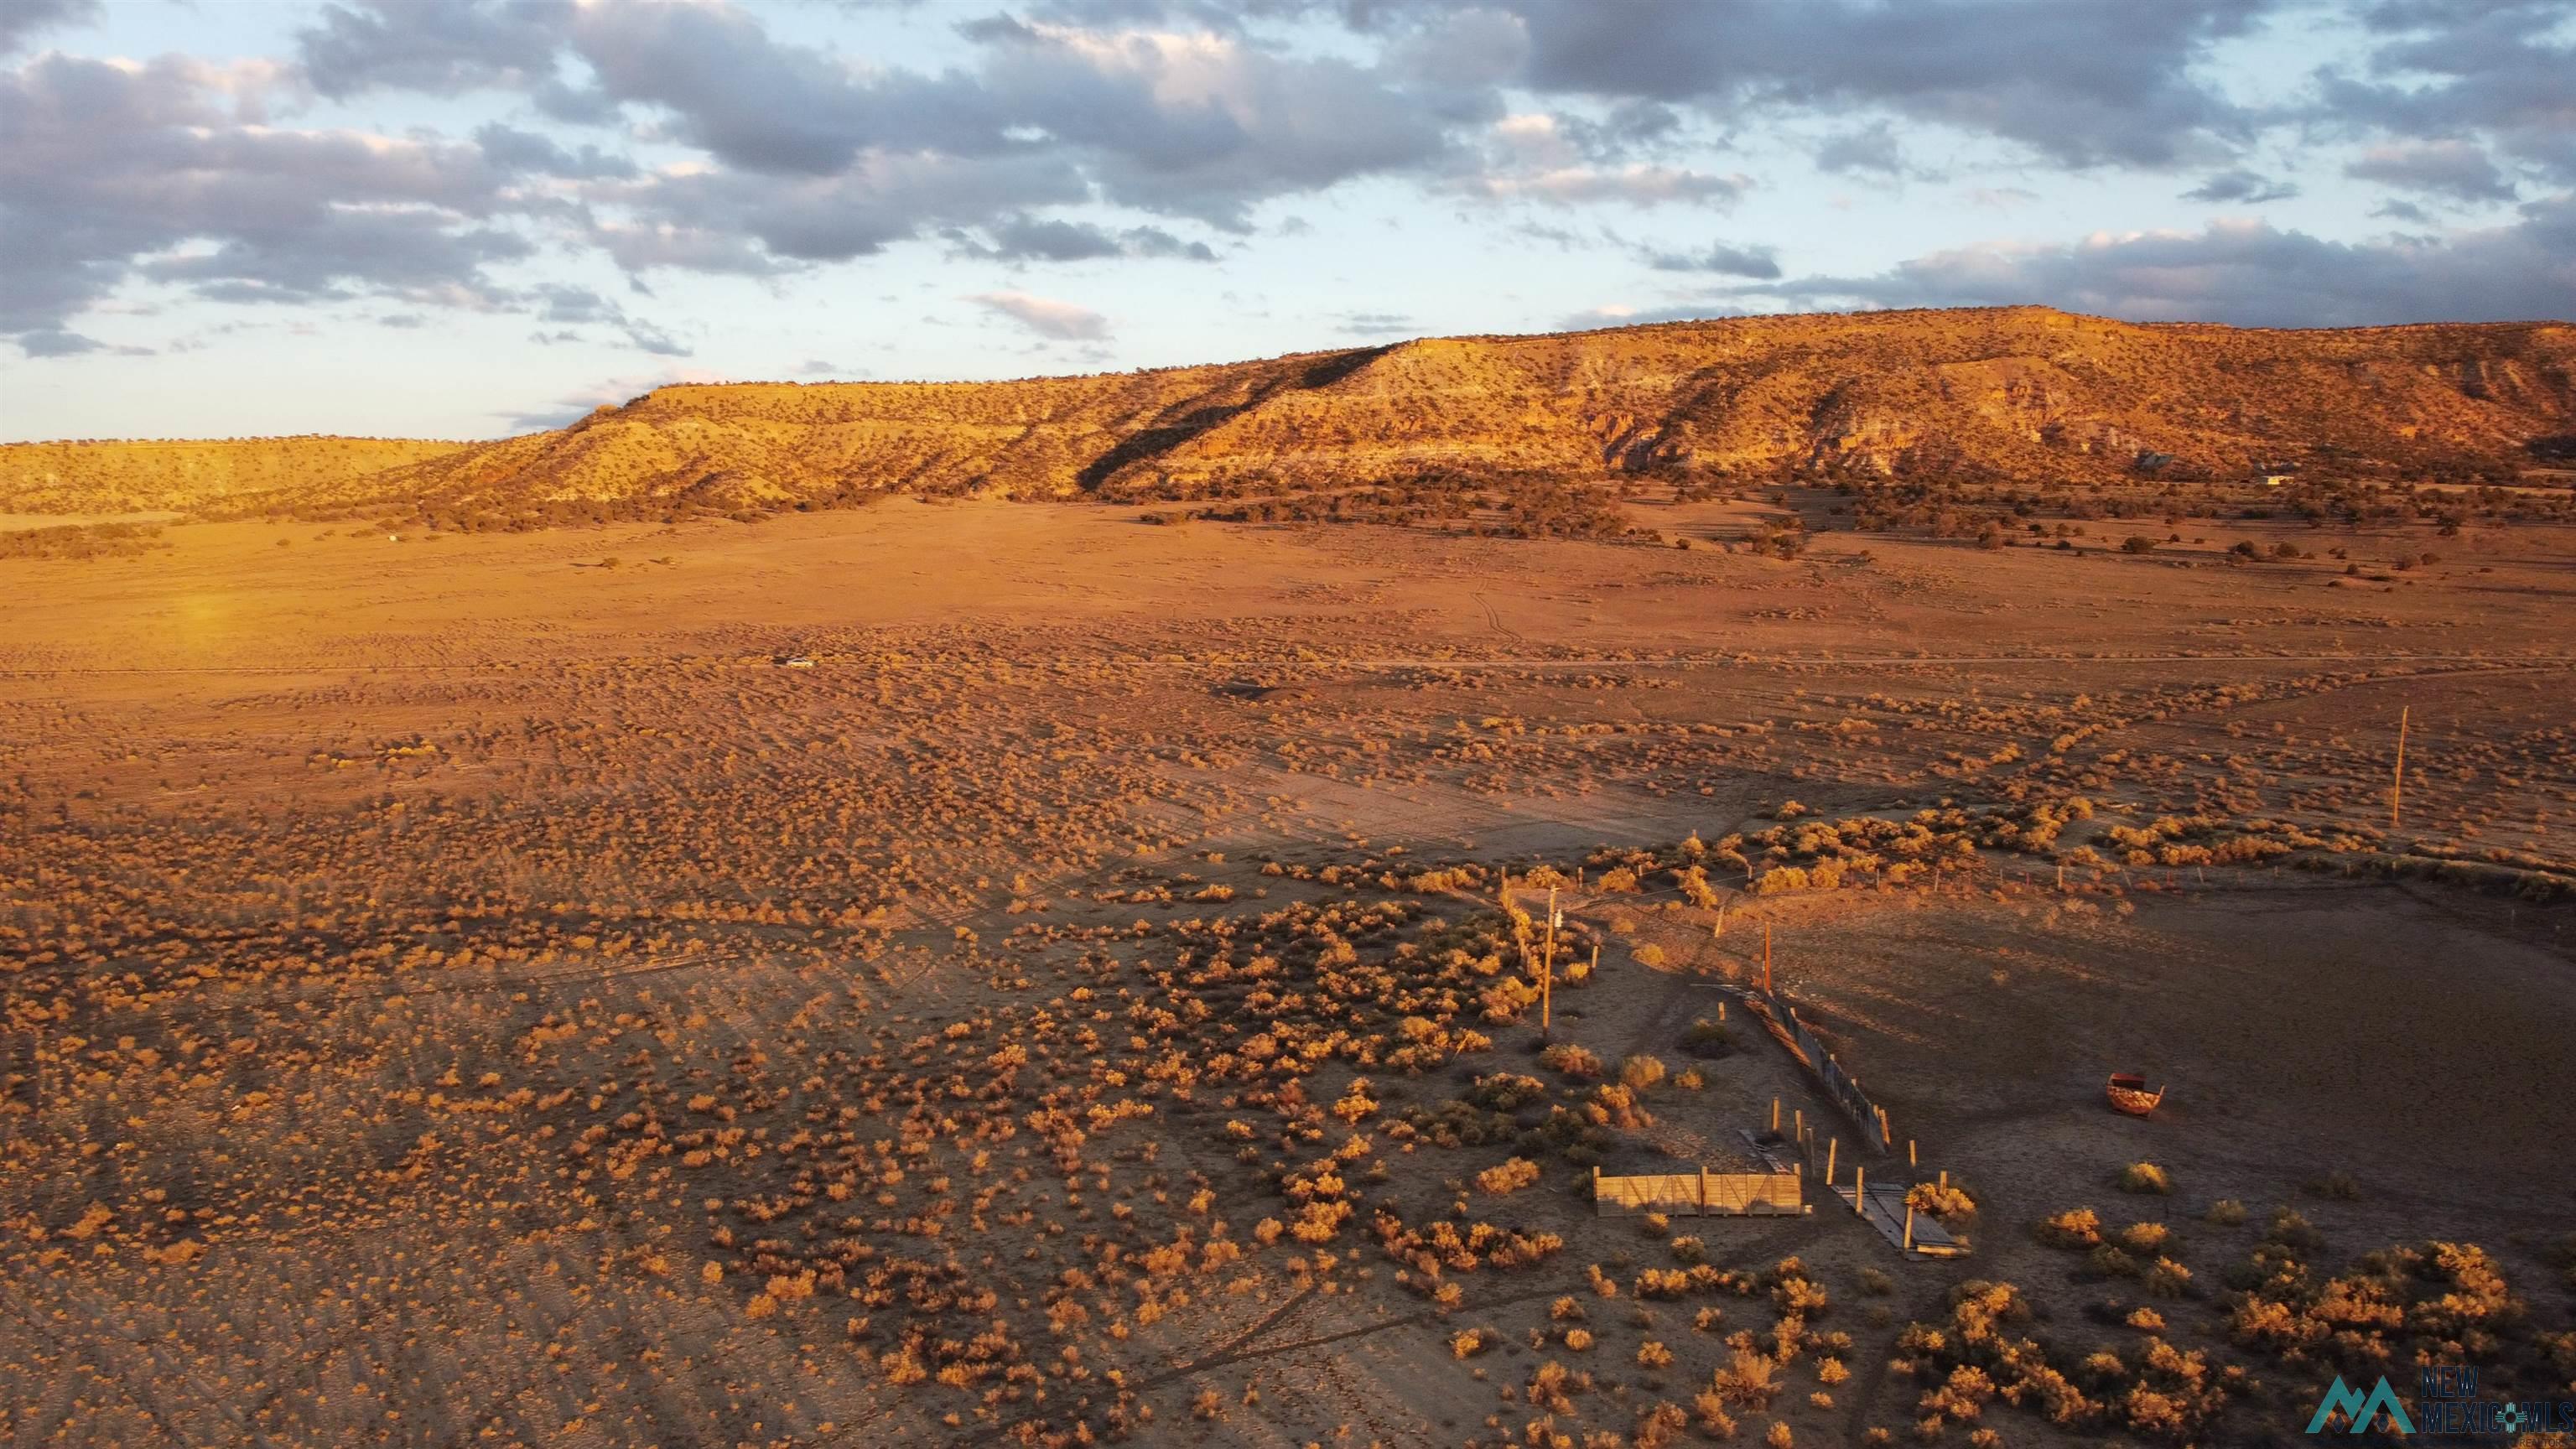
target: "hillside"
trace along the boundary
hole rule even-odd
[[[1001,383],[669,386],[558,431],[395,459],[385,471],[263,462],[208,493],[233,511],[407,508],[455,522],[829,506],[888,491],[1190,499],[1409,483],[1508,479],[1580,484],[1644,472],[1681,485],[1847,476],[2023,483],[2236,478],[2282,463],[2333,476],[2513,478],[2576,433],[2576,328],[2563,323],[2459,325],[2297,332],[2122,323],[2032,308],[1727,319],[1543,336],[1437,339],[1228,365]]]
[[[447,441],[313,436],[197,441],[79,441],[0,444],[0,512],[98,514],[205,511],[248,497],[295,497],[307,490],[338,490],[364,477],[454,452],[464,445]]]

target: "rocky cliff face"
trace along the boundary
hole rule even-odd
[[[1548,336],[1456,338],[1155,372],[991,383],[673,386],[555,431],[447,452],[378,472],[296,481],[232,506],[337,508],[401,505],[483,516],[533,510],[822,507],[888,491],[985,491],[1025,497],[1186,498],[1505,474],[1584,482],[1643,472],[1680,481],[1898,474],[2039,482],[2108,482],[2141,474],[2229,477],[2303,457],[2390,478],[2465,467],[2510,477],[2576,429],[2576,328],[2555,322],[2290,332],[2127,324],[2033,308],[1733,319]]]

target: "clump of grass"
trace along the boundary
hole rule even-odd
[[[2205,1220],[2212,1224],[2222,1226],[2236,1226],[2246,1221],[2248,1214],[2243,1202],[2229,1198],[2219,1200],[2211,1206],[2205,1215]]]
[[[1692,1022],[1682,1036],[1683,1049],[1695,1056],[1709,1059],[1720,1056],[1732,1049],[1733,1040],[1726,1024],[1710,1018],[1701,1018]]]
[[[2359,1200],[2363,1194],[2357,1181],[2345,1173],[2338,1171],[2309,1182],[2306,1189],[2316,1196],[2330,1201],[2347,1202]]]
[[[2087,1258],[2086,1271],[2094,1276],[2104,1278],[2130,1278],[2139,1276],[2142,1270],[2137,1260],[2128,1253],[2108,1242],[2095,1247]]]

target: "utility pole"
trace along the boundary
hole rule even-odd
[[[2391,806],[2391,831],[2398,829],[2402,796],[2404,762],[2408,723],[2409,707],[2401,707],[2400,731],[2397,745],[2395,769],[2392,781]]]

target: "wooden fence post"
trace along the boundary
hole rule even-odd
[[[1855,1195],[1854,1199],[1856,1215],[1866,1216],[1866,1195],[1865,1166],[1856,1164],[1855,1183]]]
[[[1828,1158],[1824,1180],[1829,1188],[1835,1180],[1838,1151],[1838,1137],[1829,1142]]]
[[[2399,828],[2403,781],[2403,774],[2408,718],[2412,707],[2401,707],[2400,729],[2397,746],[2395,767],[2392,779],[2391,808],[2391,831]]]

